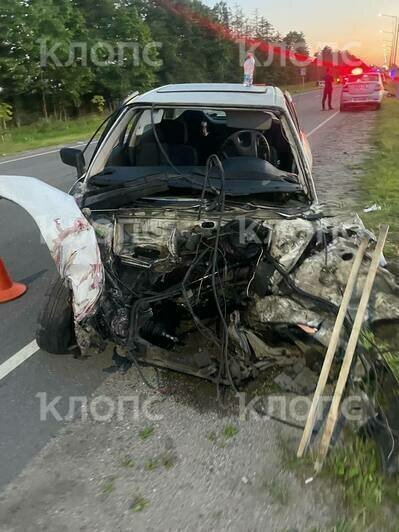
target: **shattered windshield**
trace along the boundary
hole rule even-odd
[[[204,177],[209,178],[210,185],[220,189],[220,176],[217,171],[208,173],[207,169],[210,158],[218,157],[226,179],[225,190],[227,194],[236,196],[265,193],[291,193],[303,192],[299,184],[297,163],[282,120],[275,112],[239,109],[210,109],[166,108],[160,109],[129,110],[115,128],[109,139],[101,148],[102,168],[97,164],[90,182],[95,185],[105,186],[135,184],[138,180],[162,176],[175,179],[173,187],[182,191],[188,188],[201,192],[204,187]]]

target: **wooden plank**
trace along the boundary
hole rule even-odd
[[[358,340],[363,324],[380,259],[385,243],[389,229],[389,225],[383,225],[380,229],[378,240],[373,255],[371,264],[368,273],[350,337],[347,346],[344,358],[335,390],[323,435],[321,441],[315,465],[316,472],[320,471],[328,451],[332,436],[338,417],[340,404],[346,385],[355,352]]]
[[[331,336],[327,351],[319,377],[318,383],[315,391],[301,440],[297,453],[297,457],[301,458],[304,454],[308,446],[314,427],[321,397],[322,397],[339,341],[341,332],[356,282],[359,271],[369,240],[368,238],[363,238],[361,242],[353,262],[339,310]]]

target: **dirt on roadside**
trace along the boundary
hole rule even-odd
[[[0,531],[56,530],[61,531],[94,530],[98,531],[125,530],[303,530],[332,527],[337,519],[338,506],[330,486],[327,490],[320,479],[305,483],[311,472],[310,467],[298,472],[294,458],[300,431],[266,418],[258,418],[249,412],[240,420],[238,413],[238,399],[231,396],[228,411],[219,406],[214,385],[168,372],[162,372],[162,393],[155,393],[147,388],[135,370],[131,369],[126,375],[112,375],[98,391],[97,398],[107,397],[107,403],[116,405],[121,398],[137,398],[124,403],[123,419],[116,414],[108,421],[94,420],[92,415],[69,424],[3,493],[0,499]],[[149,368],[145,370],[146,377],[155,383],[154,371]],[[101,412],[100,399],[95,410]]]

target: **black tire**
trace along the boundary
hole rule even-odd
[[[72,294],[61,278],[57,277],[55,281],[51,283],[46,293],[43,307],[39,315],[38,320],[36,334],[36,340],[40,348],[52,354],[67,354],[76,343],[74,331],[72,304]]]

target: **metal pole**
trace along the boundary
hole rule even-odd
[[[393,65],[393,43],[391,43],[390,50],[390,51],[389,68],[391,69]]]
[[[392,46],[390,58],[390,67],[391,69],[395,63],[396,65],[397,55],[397,50],[399,42],[399,20],[398,16],[391,15],[382,13],[380,13],[379,16],[382,17],[390,18],[394,20],[394,25],[393,32],[389,32],[385,30],[381,30],[381,33],[392,33]]]
[[[390,40],[384,40],[383,43],[384,55],[385,63],[388,67],[389,68],[391,67],[392,51],[392,41]],[[388,60],[388,56],[389,54],[389,58]]]
[[[392,47],[390,43],[389,47],[384,47],[384,56],[385,64],[386,64],[389,69],[391,65],[391,57]]]
[[[397,22],[394,18],[394,26],[392,34],[391,54],[391,56],[390,67],[392,68],[394,64],[395,60],[395,46],[396,38],[397,26]]]
[[[389,65],[391,69],[394,63],[394,57],[395,53],[394,52],[395,48],[396,34],[396,23],[394,29],[392,32],[385,31],[387,32],[385,33],[389,33],[392,35],[391,44],[390,62]]]

